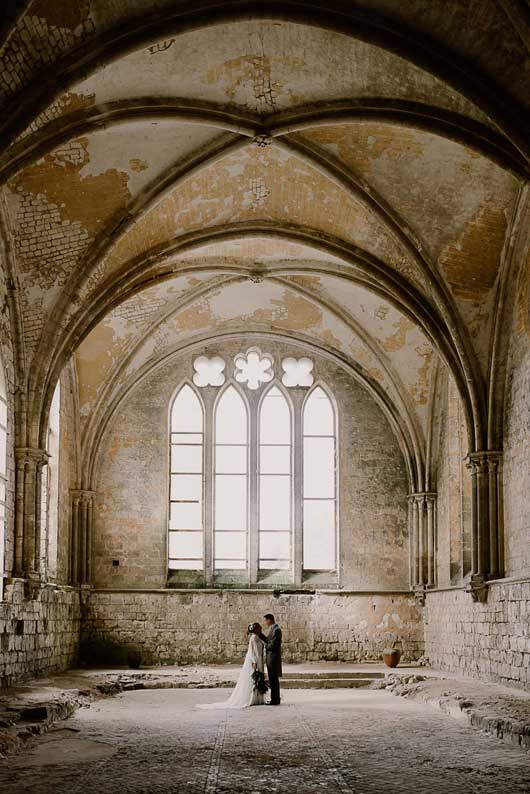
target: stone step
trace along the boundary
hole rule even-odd
[[[385,673],[378,671],[338,671],[328,672],[324,671],[316,672],[300,672],[291,671],[283,673],[283,680],[295,679],[298,680],[312,680],[331,679],[352,680],[361,679],[363,680],[368,679],[372,680],[385,678]]]
[[[372,684],[374,679],[370,678],[311,678],[313,679],[301,678],[297,679],[291,678],[282,678],[281,687],[286,690],[293,689],[341,689],[361,688],[368,687]]]

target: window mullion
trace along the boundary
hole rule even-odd
[[[214,443],[213,420],[213,404],[208,404],[205,408],[204,414],[203,455],[203,517],[204,569],[206,585],[210,586],[213,582],[214,576],[214,563],[213,559],[214,537],[213,506],[214,482]]]
[[[292,464],[293,480],[292,484],[293,492],[293,530],[292,534],[293,554],[293,577],[295,586],[301,587],[303,578],[303,443],[302,420],[302,403],[298,399],[293,406],[293,457]]]
[[[259,518],[258,463],[259,447],[258,418],[258,399],[250,399],[249,455],[249,514],[248,537],[248,568],[249,580],[251,584],[256,584],[258,580],[259,536]]]

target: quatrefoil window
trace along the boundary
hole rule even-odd
[[[282,383],[287,387],[294,387],[298,386],[309,387],[313,385],[314,379],[312,372],[314,365],[313,361],[305,356],[299,359],[288,357],[282,360],[282,365],[284,372],[282,376]]]
[[[220,356],[216,356],[209,358],[206,356],[199,356],[194,360],[193,365],[195,372],[193,376],[193,381],[195,385],[199,387],[214,386],[220,386],[224,384],[225,380],[225,376],[224,372],[225,366],[225,362]]]
[[[241,383],[246,383],[249,389],[254,390],[258,389],[261,384],[270,382],[274,378],[273,368],[273,360],[271,356],[266,354],[262,354],[258,348],[251,348],[244,354],[239,354],[234,358],[235,368],[235,380]]]

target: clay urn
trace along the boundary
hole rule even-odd
[[[397,667],[400,661],[401,653],[400,649],[392,648],[386,648],[383,652],[383,660],[386,666],[390,668],[394,668]]]

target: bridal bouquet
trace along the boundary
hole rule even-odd
[[[264,673],[259,671],[260,670],[255,670],[252,674],[252,679],[254,683],[254,690],[261,694],[265,694],[269,688],[265,680]]]

